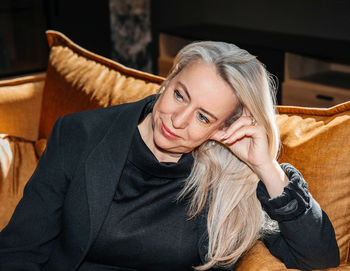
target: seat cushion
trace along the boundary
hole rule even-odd
[[[62,34],[56,31],[46,31],[50,49],[46,80],[43,97],[39,136],[41,138],[48,138],[54,123],[60,116],[75,112],[140,100],[141,99],[156,92],[159,88],[160,83],[165,79],[160,77],[126,67],[116,62],[88,51],[74,43]]]

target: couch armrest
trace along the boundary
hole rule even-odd
[[[7,134],[32,141],[38,140],[39,125],[43,90],[45,79],[45,73],[39,73],[39,74],[17,77],[12,79],[4,80],[0,80],[0,134]]]

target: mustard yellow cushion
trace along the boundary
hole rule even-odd
[[[289,162],[296,166],[301,172],[308,183],[309,189],[313,196],[328,215],[335,228],[336,236],[340,249],[341,263],[349,263],[350,227],[350,146],[349,142],[350,128],[350,102],[349,102],[327,109],[319,109],[296,107],[278,107],[279,113],[277,119],[283,144],[280,157],[280,162]]]
[[[18,202],[22,197],[24,187],[34,171],[38,160],[37,156],[34,149],[34,142],[20,138],[3,134],[0,134],[0,230],[7,225]]]
[[[118,63],[88,51],[74,43],[61,33],[54,31],[46,31],[47,37],[49,43],[50,51],[47,74],[42,105],[39,138],[48,138],[54,123],[59,116],[79,111],[120,104],[121,103],[137,101],[156,92],[163,78],[126,67]]]
[[[14,79],[0,81],[0,133],[9,134],[29,140],[35,141],[38,137],[40,114],[45,74],[41,73],[35,75],[25,76]]]

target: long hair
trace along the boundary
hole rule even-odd
[[[208,204],[207,228],[209,240],[208,251],[206,258],[207,262],[203,265],[196,267],[197,270],[207,270],[215,265],[222,266],[229,266],[235,263],[243,253],[253,246],[263,232],[266,219],[256,195],[258,177],[248,166],[239,159],[225,146],[214,141],[208,141],[193,150],[194,164],[191,172],[179,197],[183,199],[187,195],[191,196],[189,213],[190,217],[194,217],[202,211],[206,204]],[[227,127],[242,114],[242,107],[246,106],[256,121],[266,129],[271,157],[276,158],[278,153],[280,141],[276,123],[274,106],[275,88],[274,81],[261,62],[254,56],[232,44],[221,42],[205,41],[207,42],[195,42],[184,47],[176,56],[173,67],[168,76],[161,86],[161,91],[165,89],[170,81],[185,67],[192,61],[199,60],[214,65],[220,77],[231,86],[239,101],[239,105],[233,109],[232,118],[226,123]]]

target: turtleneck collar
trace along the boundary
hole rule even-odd
[[[128,157],[129,162],[130,162],[143,171],[154,176],[164,178],[182,178],[186,177],[190,174],[193,163],[193,158],[192,153],[186,153],[182,155],[178,162],[159,162],[158,160],[143,140],[139,131],[139,129],[135,129],[135,133],[133,139],[130,151]],[[146,117],[146,116],[152,112],[155,103],[157,99],[157,95],[156,97],[146,104],[140,115],[139,123],[143,121]]]
[[[164,178],[185,178],[190,174],[193,163],[193,158],[192,153],[186,153],[182,155],[178,162],[159,162],[152,152],[145,143],[142,138],[140,134],[138,129],[136,129],[132,144],[128,158],[129,161],[141,170],[153,176]]]

